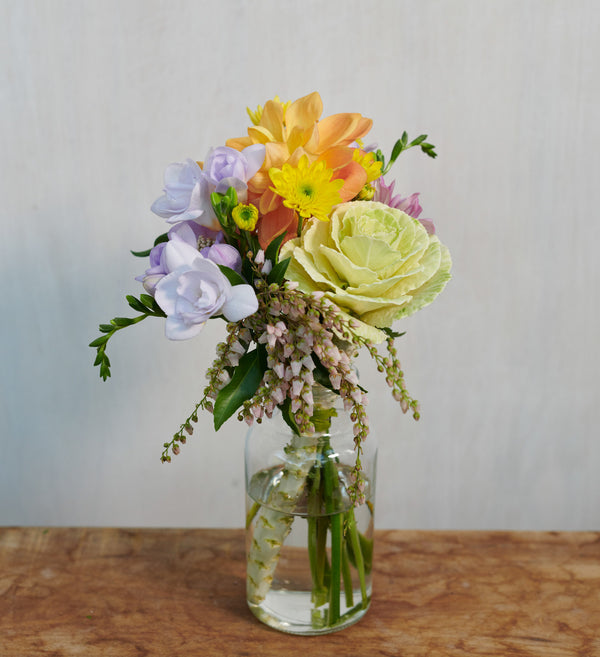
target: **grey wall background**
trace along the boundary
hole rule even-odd
[[[389,150],[404,129],[414,136],[427,131],[441,156],[435,161],[411,151],[392,170],[400,191],[422,191],[422,205],[455,258],[454,278],[438,301],[398,327],[408,331],[399,346],[410,389],[423,405],[419,424],[402,415],[368,361],[360,360],[362,380],[371,393],[370,411],[379,441],[378,520],[379,527],[581,529],[600,528],[600,458],[598,384],[599,191],[600,11],[593,0],[314,1],[4,0],[0,3],[2,204],[1,224],[0,524],[241,526],[243,519],[243,427],[232,421],[214,436],[210,417],[202,417],[193,438],[172,465],[160,465],[161,448],[198,399],[222,326],[215,322],[193,341],[172,344],[164,338],[162,321],[147,322],[112,339],[113,378],[104,385],[91,365],[97,324],[127,311],[124,295],[141,291],[133,278],[145,268],[127,250],[147,248],[164,225],[148,208],[161,191],[164,167],[187,157],[202,159],[210,147],[246,133],[246,111],[276,94],[291,100],[318,89],[328,114],[353,110],[375,119],[370,138]]]

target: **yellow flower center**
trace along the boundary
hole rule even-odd
[[[312,186],[308,184],[305,184],[300,186],[300,190],[301,194],[305,196],[308,200],[312,200],[314,194],[314,190]]]

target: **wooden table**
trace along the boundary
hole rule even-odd
[[[600,533],[378,531],[376,537],[373,603],[365,619],[342,632],[320,637],[295,637],[273,631],[255,620],[245,606],[244,539],[242,530],[0,528],[0,657],[36,656],[129,657],[137,656],[268,657],[472,656],[476,655],[600,657]]]

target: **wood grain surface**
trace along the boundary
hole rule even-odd
[[[324,637],[297,637],[281,634],[262,625],[247,610],[245,600],[244,536],[241,530],[5,528],[0,529],[0,656],[5,657],[35,656],[132,657],[151,655],[180,656],[303,657],[336,655],[340,657],[399,656],[559,656],[598,657],[600,653],[600,533],[377,531],[373,603],[366,617],[352,628]]]

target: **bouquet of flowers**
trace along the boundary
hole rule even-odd
[[[438,240],[432,221],[420,218],[419,194],[402,197],[384,177],[402,152],[416,146],[432,158],[437,155],[424,134],[410,141],[406,133],[396,142],[387,160],[381,150],[362,142],[373,122],[357,113],[341,113],[321,119],[322,101],[317,92],[286,104],[276,98],[248,113],[252,123],[245,137],[231,139],[208,152],[203,163],[189,159],[166,168],[164,192],[152,205],[152,211],[172,225],[170,229],[157,237],[152,248],[133,255],[149,259],[149,266],[138,279],[146,292],[126,298],[137,317],[118,317],[99,327],[102,335],[92,342],[102,379],[111,376],[106,344],[115,333],[148,317],[165,317],[166,337],[174,341],[197,337],[209,318],[226,321],[226,337],[218,346],[202,397],[163,450],[161,459],[167,463],[191,434],[200,409],[212,412],[216,431],[232,416],[251,425],[272,417],[277,408],[290,430],[289,454],[312,453],[307,466],[281,476],[271,496],[285,497],[276,510],[272,501],[254,535],[256,554],[249,554],[249,598],[259,604],[265,596],[300,493],[319,476],[322,503],[330,510],[331,492],[342,489],[353,506],[364,505],[366,485],[360,461],[368,429],[366,390],[360,386],[353,362],[361,347],[368,351],[404,412],[419,418],[419,405],[408,393],[393,341],[401,335],[390,328],[395,320],[409,316],[432,301],[450,279],[451,259],[447,248]],[[326,435],[334,413],[317,400],[316,389],[328,390],[340,400],[352,424],[356,461],[346,480],[331,482],[331,472],[320,467],[329,448],[325,440],[295,445],[296,438]],[[355,565],[361,562],[364,576],[368,549],[361,559],[361,537],[352,532],[351,508],[344,511],[337,531],[330,521],[331,547],[314,589],[326,590],[329,605],[324,624],[332,627],[339,623],[340,613],[336,603],[341,577],[333,552],[346,541]],[[323,562],[323,547],[310,563]],[[319,594],[313,590],[313,602],[318,605]]]

